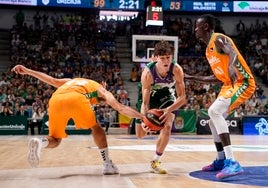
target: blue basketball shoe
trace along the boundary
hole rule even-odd
[[[240,164],[239,163],[239,162],[231,160],[232,159],[228,159],[224,160],[224,168],[220,171],[222,172],[217,173],[216,176],[218,179],[222,179],[226,178],[240,174],[242,174],[244,171]]]
[[[202,170],[203,171],[218,171],[223,169],[224,165],[224,159],[220,160],[217,159],[215,160],[209,165],[203,167]]]

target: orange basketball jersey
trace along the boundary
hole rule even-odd
[[[229,109],[229,113],[230,112],[246,100],[251,97],[254,92],[256,87],[255,85],[255,81],[250,69],[245,60],[237,48],[232,39],[220,33],[213,33],[209,42],[206,49],[206,56],[212,70],[217,79],[219,79],[223,84],[220,92],[218,96],[222,96],[225,98],[231,98],[231,105]],[[236,64],[234,66],[238,75],[237,80],[233,88],[230,78],[228,70],[229,60],[229,55],[222,52],[217,51],[214,41],[215,41],[217,36],[222,36],[228,39],[238,56]]]
[[[70,81],[67,82],[56,90],[55,93],[66,93],[75,91],[76,92],[83,94],[89,99],[90,103],[91,104],[95,104],[99,103],[97,94],[97,90],[101,85],[97,82],[93,80],[80,78],[75,78]]]

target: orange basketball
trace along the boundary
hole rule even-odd
[[[152,109],[148,110],[143,121],[147,127],[148,126],[152,131],[157,131],[161,130],[164,126],[164,123],[161,123],[160,119],[159,121],[159,118],[162,114],[162,112],[159,112],[158,109]]]

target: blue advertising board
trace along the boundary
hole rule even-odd
[[[166,11],[189,11],[200,12],[198,11],[207,12],[232,12],[233,10],[233,1],[208,1],[210,0],[204,1],[205,0],[196,1],[190,0],[192,1],[174,0],[165,0],[167,1],[163,1],[163,9]]]
[[[268,116],[244,116],[242,119],[243,135],[268,135]]]

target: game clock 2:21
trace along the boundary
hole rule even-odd
[[[119,0],[119,3],[118,8],[121,9],[131,9],[135,10],[136,9],[140,9],[140,5],[139,0]]]
[[[124,9],[137,10],[141,8],[140,5],[140,1],[145,1],[143,0],[94,0],[94,6],[95,8],[112,9]]]

